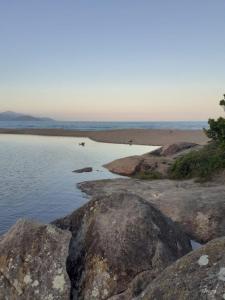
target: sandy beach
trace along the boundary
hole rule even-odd
[[[203,144],[207,143],[208,139],[207,138],[202,130],[185,130],[143,129],[128,129],[118,130],[96,131],[79,131],[75,130],[53,129],[0,129],[0,134],[20,134],[31,135],[54,136],[77,137],[87,137],[95,141],[109,143],[128,144],[131,139],[134,144],[140,145],[144,145],[161,146],[181,142],[191,142],[199,144]]]

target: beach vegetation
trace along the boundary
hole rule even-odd
[[[202,181],[206,181],[211,179],[215,174],[220,172],[221,170],[225,168],[225,152],[223,147],[214,142],[207,145],[201,149],[192,151],[183,156],[177,158],[173,165],[171,167],[169,171],[169,177],[172,179],[187,179],[196,178]]]
[[[214,119],[209,119],[208,123],[209,125],[209,129],[204,129],[205,132],[208,137],[213,141],[219,144],[219,146],[221,146],[225,147],[225,119],[221,117],[216,120]]]
[[[225,94],[222,96],[224,97],[221,101],[220,99],[220,104],[225,110]]]
[[[207,136],[208,137],[213,141],[219,144],[219,146],[221,146],[225,147],[225,118],[221,117],[220,116],[217,120],[213,119],[210,119],[208,120],[209,128],[204,130]],[[220,106],[222,106],[224,110],[225,109],[225,94],[223,95],[224,99],[223,98],[220,102]]]
[[[204,130],[205,133],[210,140],[209,144],[198,150],[194,150],[176,159],[174,163],[169,170],[169,177],[173,179],[184,179],[197,178],[200,180],[211,180],[212,176],[224,169],[225,169],[225,118],[219,117],[217,120],[213,119],[208,119],[209,128]],[[223,99],[220,101],[220,105],[225,109],[225,94]]]

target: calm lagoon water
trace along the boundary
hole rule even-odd
[[[105,170],[102,165],[115,159],[131,155],[142,154],[151,151],[157,147],[145,146],[108,144],[95,142],[85,138],[50,137],[11,135],[0,135],[0,233],[5,232],[9,227],[15,223],[17,219],[23,217],[30,218],[45,222],[49,222],[70,213],[75,209],[83,205],[87,200],[87,196],[77,189],[76,184],[83,181],[119,177]],[[72,173],[73,170],[90,166],[95,170],[91,173],[84,173],[80,174]],[[85,140],[86,146],[82,147],[77,144]]]

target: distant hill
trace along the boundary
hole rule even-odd
[[[53,119],[49,118],[44,118],[36,117],[19,113],[14,112],[10,111],[8,111],[0,113],[0,121],[54,121]]]

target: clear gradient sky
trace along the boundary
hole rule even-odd
[[[206,120],[209,116],[216,117],[222,112],[217,104],[225,90],[225,0],[219,0],[20,0],[0,0],[0,111],[10,110],[68,120],[177,120]]]

